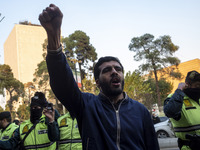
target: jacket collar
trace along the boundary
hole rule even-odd
[[[102,100],[103,101],[111,104],[112,103],[108,97],[106,96],[101,92],[100,92],[98,96],[100,100]],[[123,91],[124,99],[122,99],[118,102],[124,101],[128,101],[128,96],[125,91],[124,93]]]

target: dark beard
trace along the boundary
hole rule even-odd
[[[121,87],[122,88],[118,88],[112,89],[111,88],[108,82],[99,81],[100,89],[103,93],[105,96],[110,97],[115,97],[119,95],[123,92],[124,86],[124,80],[122,80]]]
[[[186,88],[188,89],[184,89],[183,92],[189,97],[199,103],[200,95],[200,88]]]

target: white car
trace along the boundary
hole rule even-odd
[[[154,127],[158,138],[164,138],[171,137],[175,137],[172,127],[172,125],[169,119],[165,120],[165,121],[155,124],[154,123]]]

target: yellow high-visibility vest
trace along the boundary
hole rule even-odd
[[[64,115],[59,117],[57,121],[58,123],[60,134],[60,141],[58,143],[58,149],[61,150],[82,150],[82,141],[79,133],[77,121],[76,119],[73,120],[69,113],[68,113]]]
[[[25,149],[34,150],[34,149],[41,150],[55,150],[56,148],[56,142],[51,142],[48,137],[48,127],[45,123],[45,117],[43,114],[41,118],[40,117],[40,122],[36,124],[35,128],[32,130],[26,138],[24,142]],[[20,139],[22,140],[28,131],[33,125],[30,120],[28,120],[20,124]]]
[[[8,140],[13,136],[14,132],[19,126],[14,123],[11,123],[2,133],[2,129],[0,132],[0,140],[4,141]]]
[[[200,112],[200,106],[197,102],[186,96],[185,95],[183,102],[181,113],[181,117],[177,122],[175,119],[171,118],[170,119],[172,123],[174,129],[175,135],[179,138],[183,140],[186,140],[185,135],[188,134],[195,134],[200,135],[200,116],[199,118]],[[171,95],[167,96],[169,97],[173,96]]]

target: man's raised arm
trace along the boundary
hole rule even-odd
[[[47,33],[48,39],[48,49],[52,50],[56,50],[62,45],[60,45],[61,27],[63,15],[59,8],[53,4],[50,4],[49,7],[48,7],[45,9],[43,11],[39,16],[39,20],[42,26],[43,26]]]
[[[39,16],[39,20],[41,24],[44,28],[46,30],[48,39],[47,56],[46,58],[47,66],[50,78],[50,84],[51,88],[56,96],[59,100],[67,109],[69,111],[76,116],[75,114],[82,114],[78,112],[82,109],[80,109],[82,106],[81,94],[82,94],[77,85],[73,76],[72,70],[71,69],[67,62],[66,57],[62,51],[61,40],[60,42],[61,31],[61,27],[63,15],[59,8],[53,4],[50,4]]]

